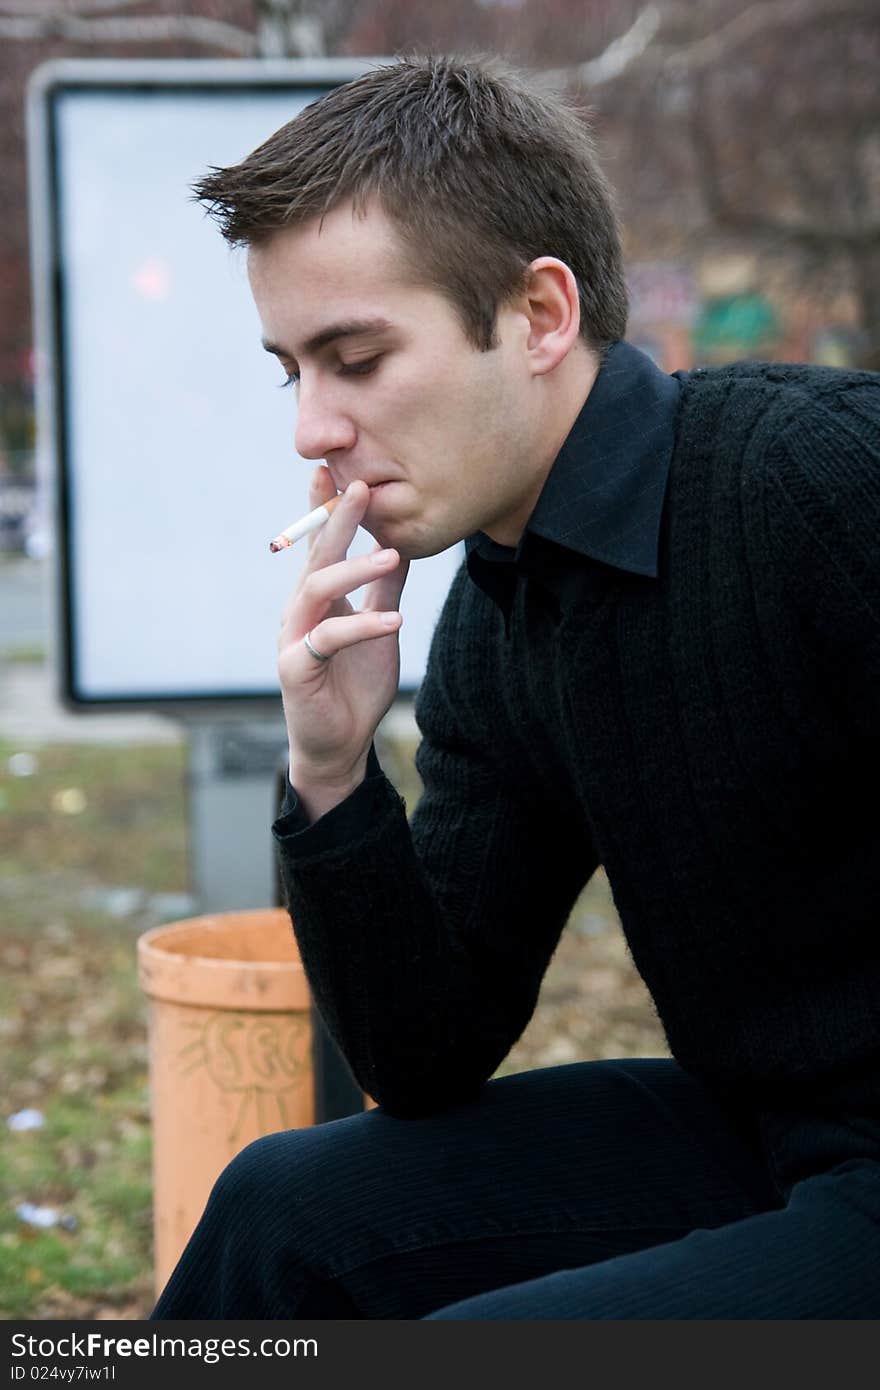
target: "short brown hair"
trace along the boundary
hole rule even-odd
[[[523,288],[525,268],[537,256],[552,255],[569,265],[577,281],[581,307],[581,337],[600,353],[625,334],[627,297],[614,196],[598,164],[590,133],[575,109],[559,97],[538,93],[521,75],[495,59],[416,55],[380,66],[315,100],[236,166],[216,168],[192,186],[232,245],[256,245],[280,229],[321,217],[349,198],[361,212],[374,195],[400,235],[416,282],[441,291],[455,307],[469,340],[480,350],[493,347],[498,307]]]

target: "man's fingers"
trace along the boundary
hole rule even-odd
[[[403,589],[407,578],[410,561],[401,557],[395,565],[389,564],[369,586],[365,594],[364,609],[377,610],[391,610],[399,607]]]
[[[357,480],[349,485],[327,522],[315,533],[306,564],[307,569],[328,565],[345,557],[369,504],[369,489],[364,482]]]
[[[307,634],[312,645],[322,656],[328,658],[363,641],[392,635],[401,627],[402,617],[398,611],[383,612],[362,612],[343,617],[334,617],[325,619],[319,623]],[[301,649],[300,662],[303,669],[310,670],[324,669],[327,663],[314,658],[302,641],[294,645]]]
[[[345,560],[313,570],[304,578],[298,597],[305,610],[305,617],[309,618],[315,610],[323,607],[329,602],[342,598],[376,578],[391,571],[399,562],[399,554],[394,550],[380,550],[369,554]]]
[[[291,622],[302,631],[326,617],[329,606],[346,599],[347,595],[393,570],[401,562],[397,551],[380,549],[367,555],[344,560],[308,571],[304,575],[285,611],[283,626]],[[396,606],[396,598],[382,606],[390,609]],[[379,605],[371,601],[364,606],[375,611]]]

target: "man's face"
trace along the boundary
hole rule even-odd
[[[378,540],[411,558],[435,554],[480,529],[512,544],[533,506],[535,422],[533,379],[525,356],[530,324],[524,313],[503,307],[498,320],[499,347],[484,353],[471,346],[449,301],[438,292],[406,282],[406,260],[393,225],[375,203],[365,216],[355,216],[347,203],[319,222],[281,231],[248,253],[248,272],[266,343],[288,373],[298,375],[295,445],[303,459],[325,460],[339,491],[356,479],[385,486],[373,491],[363,524]],[[358,328],[326,339],[329,330]]]

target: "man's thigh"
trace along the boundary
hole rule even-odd
[[[297,1245],[300,1256],[322,1280],[335,1282],[365,1318],[411,1318],[476,1292],[667,1242],[699,1227],[715,1227],[776,1206],[781,1201],[764,1167],[759,1142],[748,1119],[728,1109],[670,1059],[585,1062],[525,1072],[490,1081],[474,1101],[418,1120],[397,1120],[379,1109],[301,1133],[290,1166],[294,1189],[312,1194],[307,1204],[297,1201]]]
[[[796,1184],[785,1208],[751,1216],[715,1229],[697,1229],[680,1239],[578,1268],[567,1269],[470,1296],[431,1313],[426,1320],[839,1320],[880,1318],[880,1163],[870,1159],[851,1160]]]
[[[371,1319],[413,1319],[475,1294],[675,1240],[696,1228],[718,1226],[776,1206],[780,1200],[764,1166],[754,1121],[729,1109],[671,1060],[596,1061],[524,1072],[491,1081],[469,1102],[417,1119],[398,1119],[380,1108],[309,1128],[270,1135],[245,1148],[219,1177],[201,1221],[153,1313],[157,1317],[361,1317]]]

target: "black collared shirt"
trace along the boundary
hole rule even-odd
[[[497,603],[508,623],[517,583],[524,575],[550,584],[558,592],[575,556],[580,555],[635,574],[657,577],[661,518],[674,437],[674,424],[683,374],[665,375],[644,352],[621,340],[610,348],[585,402],[552,467],[533,512],[516,547],[501,546],[479,531],[465,541],[468,570],[475,583]]]

